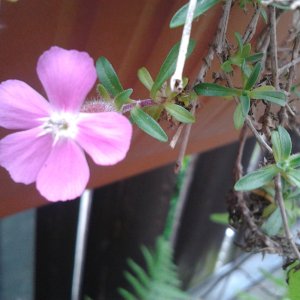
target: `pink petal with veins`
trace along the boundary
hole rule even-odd
[[[78,112],[88,93],[94,85],[96,78],[96,71],[93,60],[86,52],[80,52],[76,50],[67,50],[54,46],[40,56],[37,66],[37,72],[47,94],[49,101],[57,111],[62,111]]]
[[[32,129],[11,134],[0,140],[0,165],[7,169],[14,181],[29,184],[35,181],[42,166],[50,153],[53,140],[50,134],[39,136],[42,130],[37,127]]]
[[[124,159],[126,155],[130,145],[132,133],[132,126],[128,119],[120,114],[115,112],[105,112],[101,113],[81,113],[79,118],[78,125],[79,131],[77,135],[76,140],[81,147],[90,155],[96,164],[103,165],[112,165]]]
[[[82,194],[87,184],[89,177],[89,168],[83,151],[72,139],[60,139],[53,147],[51,153],[39,172],[36,182],[37,188],[42,195],[47,199],[51,201],[62,201],[74,199]]]
[[[4,127],[8,129],[29,129],[40,125],[41,123],[40,117],[41,118],[49,115],[50,111],[50,107],[49,102],[44,99],[41,95],[24,82],[17,80],[8,80],[1,83],[0,86],[0,126]]]

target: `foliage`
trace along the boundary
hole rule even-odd
[[[162,237],[159,237],[156,242],[155,250],[152,252],[143,246],[142,251],[147,267],[147,271],[146,271],[131,259],[128,260],[128,264],[133,274],[126,272],[123,274],[132,287],[133,293],[119,287],[119,292],[125,300],[154,300],[152,299],[160,300],[172,300],[176,299],[181,300],[188,299],[188,296],[180,288],[180,282],[177,276],[176,267],[172,261],[173,252],[171,247],[169,241]]]

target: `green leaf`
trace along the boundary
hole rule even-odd
[[[121,109],[123,105],[129,102],[130,102],[129,96],[130,97],[133,91],[133,89],[128,89],[126,90],[125,90],[116,95],[114,102],[117,108],[117,109]]]
[[[234,112],[233,119],[235,128],[238,129],[239,129],[243,126],[245,119],[245,117],[242,111],[242,105],[239,103],[236,108]]]
[[[118,288],[118,291],[121,296],[126,300],[138,300],[138,298],[137,298],[131,294],[131,293],[126,290],[122,288]]]
[[[235,32],[234,34],[238,44],[239,52],[241,53],[243,49],[243,43],[241,35],[239,32]]]
[[[245,90],[249,90],[254,86],[258,79],[259,75],[261,71],[261,64],[259,63],[257,63],[253,69],[245,85]]]
[[[246,78],[249,78],[252,72],[252,68],[247,64],[245,59],[244,59],[242,64],[241,67],[242,73],[244,74]]]
[[[178,10],[175,14],[171,20],[170,24],[170,28],[173,28],[184,25],[186,19],[188,8],[188,3],[187,3]],[[219,0],[198,0],[196,6],[194,14],[194,19],[205,13],[208,10],[219,2],[221,1]]]
[[[278,175],[279,169],[274,165],[268,165],[256,171],[250,173],[246,175],[236,182],[234,189],[237,191],[247,191],[259,188],[266,184],[270,182],[277,173]]]
[[[224,72],[228,73],[233,71],[232,65],[230,60],[225,61],[221,66],[221,68]]]
[[[113,67],[108,60],[104,57],[100,57],[97,61],[96,64],[96,68],[99,80],[103,85],[109,92],[111,94],[114,96],[123,91],[123,88]]]
[[[106,89],[102,84],[98,84],[97,86],[97,90],[100,96],[105,100],[111,100],[111,97],[109,93]]]
[[[148,70],[144,67],[143,67],[138,70],[138,77],[139,79],[150,92],[154,82]]]
[[[288,160],[288,165],[292,168],[296,168],[300,167],[300,153],[292,155],[291,155]]]
[[[288,159],[291,153],[292,145],[291,139],[289,134],[286,129],[285,130],[282,126],[278,126],[278,130],[277,131],[273,131],[271,136],[272,146],[274,157],[276,162],[281,162]]]
[[[272,102],[277,104],[281,106],[285,106],[286,102],[286,97],[284,93],[280,91],[276,91],[268,90],[264,89],[268,86],[262,86],[264,87],[260,87],[253,89],[250,93],[250,98],[260,100],[264,100]]]
[[[252,44],[248,43],[247,44],[243,46],[241,54],[241,58],[245,58],[249,56],[251,52],[251,45]]]
[[[227,213],[214,213],[210,215],[210,221],[223,225],[228,225],[229,218],[229,214]]]
[[[288,170],[285,174],[285,175],[292,185],[297,186],[299,189],[300,185],[300,170],[296,169],[292,169]]]
[[[144,112],[141,108],[137,107],[135,107],[130,112],[133,122],[136,123],[139,128],[144,131],[151,136],[155,138],[160,141],[165,142],[169,139],[168,138],[166,134],[159,124],[150,116]]]
[[[181,106],[173,103],[166,103],[164,106],[167,112],[177,120],[183,123],[193,123],[195,122],[195,118],[188,110]]]
[[[279,232],[282,227],[282,220],[279,207],[277,207],[273,213],[270,216],[263,224],[261,228],[262,228],[262,230],[270,236],[273,236],[279,233]]]
[[[246,62],[253,63],[257,62],[257,61],[261,60],[264,54],[260,52],[261,53],[256,53],[247,57],[245,57]]]
[[[268,16],[266,10],[261,7],[261,9],[260,13],[263,19],[266,24],[268,23]]]
[[[151,93],[150,94],[152,99],[155,99],[156,94],[166,80],[172,76],[175,71],[180,44],[180,41],[173,46],[162,65],[157,76],[151,89]],[[188,48],[186,57],[190,57],[189,56],[192,52],[196,44],[194,40],[190,40]]]
[[[241,95],[239,98],[242,109],[243,116],[246,117],[248,115],[250,108],[250,99],[248,95]]]
[[[225,87],[214,83],[198,83],[194,88],[195,92],[199,95],[212,96],[219,96],[223,97],[230,96],[240,96],[242,91],[238,89]]]
[[[288,294],[291,300],[299,300],[300,290],[300,270],[296,268],[294,268],[290,270],[288,274],[288,286],[289,284],[288,290]]]

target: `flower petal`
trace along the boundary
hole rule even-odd
[[[126,155],[130,145],[132,133],[132,126],[127,118],[116,112],[105,112],[101,113],[81,113],[79,118],[78,125],[79,130],[76,139],[79,144],[92,158],[96,164],[103,165],[112,165],[124,159]]]
[[[41,130],[40,128],[34,128],[29,130],[19,132],[11,134],[0,140],[0,165],[6,168],[15,182],[20,182],[25,184],[29,184],[35,181],[40,170],[47,158],[50,152],[53,139],[50,134],[40,136]]]
[[[49,115],[50,107],[49,102],[44,99],[41,95],[24,82],[17,80],[8,80],[1,83],[0,86],[0,126],[4,127],[8,129],[29,129],[37,126],[41,124],[40,118]]]
[[[73,199],[81,195],[85,188],[89,178],[89,168],[83,151],[72,139],[60,139],[53,147],[49,156],[38,175],[36,184],[39,191],[44,197],[50,201],[64,201]]]
[[[37,66],[37,73],[44,87],[50,102],[56,109],[68,111],[79,111],[82,104],[91,88],[93,87],[96,79],[96,71],[93,60],[86,52],[81,52],[74,50],[67,50],[57,47],[51,47],[48,51],[44,52],[39,58]]]

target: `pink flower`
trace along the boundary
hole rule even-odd
[[[84,151],[88,153],[97,165],[112,165],[124,159],[130,146],[132,127],[128,119],[116,112],[82,113],[80,109],[88,93],[95,83],[96,77],[96,72],[92,58],[87,53],[74,50],[67,50],[57,47],[52,47],[39,58],[37,66],[38,76],[43,85],[49,100],[49,102],[27,84],[18,80],[9,80],[0,84],[0,126],[15,130],[22,130],[8,135],[0,141],[0,165],[7,169],[14,181],[26,184],[36,183],[36,187],[43,196],[51,201],[68,200],[76,198],[84,191],[89,178],[89,170]]]

